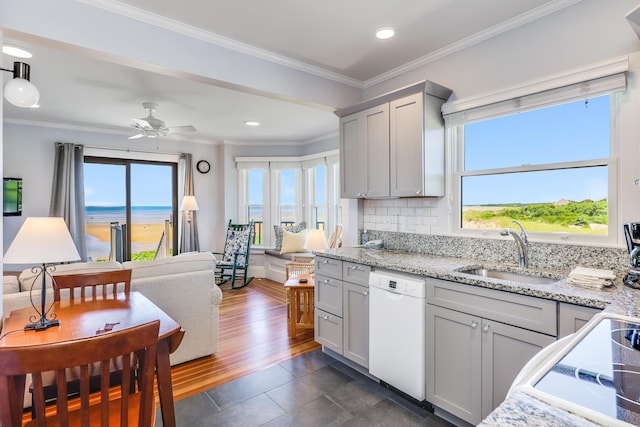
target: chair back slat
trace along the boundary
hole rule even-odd
[[[315,265],[313,262],[289,262],[285,264],[285,280],[288,280],[289,278],[296,277],[300,276],[302,274],[313,274]]]
[[[27,374],[32,374],[32,388],[35,416],[34,425],[44,425],[48,421],[49,425],[88,425],[99,421],[103,426],[114,425],[128,426],[129,420],[137,419],[137,426],[153,426],[154,408],[153,384],[159,326],[159,321],[155,320],[146,324],[121,330],[116,330],[88,338],[52,344],[40,344],[18,347],[0,347],[0,386],[7,383],[11,400],[9,408],[0,408],[3,426],[21,426],[23,396],[20,395],[20,381]],[[55,371],[58,394],[55,410],[45,409],[44,389],[41,372]],[[124,381],[118,387],[118,398],[110,401],[109,367],[118,358],[122,360]],[[64,370],[80,368],[80,398],[67,399],[66,375]],[[91,366],[98,363],[101,367],[100,393],[92,394],[90,390]],[[130,393],[130,378],[135,372],[137,376],[138,392]],[[20,406],[15,405],[12,400],[20,400]]]
[[[129,269],[94,273],[86,273],[63,275],[53,275],[53,282],[54,300],[59,301],[61,297],[61,290],[68,290],[70,300],[74,302],[78,295],[81,300],[92,299],[97,299],[98,293],[104,298],[111,296],[115,297],[119,291],[126,294],[130,294],[131,270]],[[87,290],[91,290],[90,297],[87,293]]]
[[[236,289],[235,282],[236,278],[242,278],[243,282],[240,287],[246,286],[254,277],[247,278],[252,237],[254,230],[254,223],[250,222],[247,224],[233,224],[230,220],[227,226],[226,238],[223,252],[219,253],[213,252],[222,256],[221,259],[216,261],[215,276],[216,284],[220,284],[230,280],[233,289]],[[242,272],[242,277],[237,273]]]

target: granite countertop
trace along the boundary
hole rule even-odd
[[[371,266],[375,268],[392,270],[409,273],[476,286],[585,306],[602,309],[606,312],[640,318],[640,290],[632,289],[622,284],[622,277],[618,277],[613,286],[602,289],[591,289],[570,284],[565,280],[570,271],[564,271],[526,268],[526,273],[533,276],[557,278],[558,282],[549,284],[530,284],[476,276],[460,271],[475,268],[484,268],[516,272],[520,271],[517,265],[485,263],[472,259],[434,256],[403,251],[383,250],[376,250],[361,248],[339,248],[315,252],[316,255]],[[483,427],[508,425],[516,427],[547,426],[552,418],[554,425],[565,426],[598,426],[593,423],[542,402],[521,392],[516,392],[510,396],[484,420],[478,425]]]
[[[471,259],[434,256],[403,251],[363,249],[365,248],[355,248],[328,249],[323,251],[313,252],[317,255],[371,266],[375,268],[393,270],[482,287],[601,309],[617,314],[640,318],[640,291],[622,285],[622,277],[617,278],[613,286],[602,289],[592,289],[567,283],[566,278],[570,271],[549,270],[538,268],[528,268],[524,271],[529,275],[559,279],[555,284],[532,284],[481,277],[460,271],[479,267],[503,271],[520,272],[518,265],[486,263]]]

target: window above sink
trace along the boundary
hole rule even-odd
[[[615,242],[617,238],[617,155],[619,144],[619,107],[622,93],[626,91],[626,75],[622,73],[496,102],[450,113],[444,108],[449,138],[452,143],[456,182],[452,189],[455,202],[454,231],[461,234],[483,236],[507,227],[512,220],[519,220],[536,240],[559,240],[598,244]]]

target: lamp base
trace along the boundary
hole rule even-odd
[[[56,319],[51,320],[44,318],[36,322],[30,323],[24,326],[24,331],[31,330],[42,331],[54,326],[60,326],[60,321]]]

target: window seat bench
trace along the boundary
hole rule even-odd
[[[285,281],[285,264],[291,261],[293,256],[313,256],[313,252],[288,253],[282,254],[278,251],[274,249],[265,249],[264,253],[266,276],[269,279],[277,282],[284,283]]]

